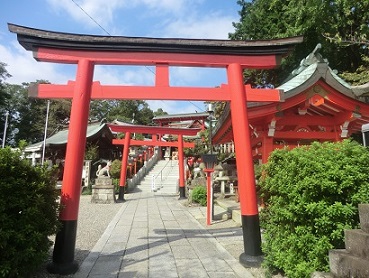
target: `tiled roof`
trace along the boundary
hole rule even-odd
[[[287,98],[291,97],[306,89],[316,83],[319,79],[323,79],[327,83],[338,91],[348,96],[353,98],[357,98],[357,96],[353,90],[350,84],[345,81],[337,75],[335,70],[332,70],[329,66],[329,62],[325,59],[318,53],[322,45],[318,44],[314,51],[308,55],[305,59],[302,60],[299,67],[293,71],[288,80],[281,85],[277,89],[284,90],[284,97]]]
[[[68,129],[65,129],[58,132],[50,137],[46,139],[46,146],[57,145],[64,145],[67,143],[68,139]],[[88,125],[87,128],[86,138],[88,139],[97,135],[105,128],[106,129],[111,133],[109,128],[108,128],[106,124],[102,124],[98,123],[96,124]],[[29,150],[33,150],[42,148],[43,142],[43,141],[30,145],[26,147],[25,152]]]

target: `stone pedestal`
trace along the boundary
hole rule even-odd
[[[111,203],[115,203],[116,201],[114,186],[112,183],[112,179],[108,177],[100,177],[95,180],[95,184],[92,188],[92,193],[91,202],[94,203],[107,204]]]

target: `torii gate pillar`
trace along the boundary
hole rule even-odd
[[[53,262],[48,265],[48,271],[52,273],[65,274],[75,273],[78,269],[78,263],[74,261],[74,257],[76,238],[77,224],[80,196],[82,187],[81,185],[84,154],[86,142],[86,138],[89,110],[91,95],[91,89],[93,76],[94,66],[92,62],[86,59],[81,59],[78,63],[76,78],[76,84],[73,97],[70,119],[67,148],[65,162],[65,169],[61,194],[61,201],[62,207],[59,218],[63,226],[56,236],[53,254]]]
[[[125,186],[126,180],[126,176],[128,159],[130,142],[130,138],[131,134],[130,132],[126,132],[125,134],[123,151],[122,158],[121,172],[120,176],[119,193],[117,201],[120,202],[121,202],[125,201],[124,196]]]
[[[247,101],[243,79],[242,68],[240,64],[232,63],[227,68],[227,72],[231,95],[231,116],[234,136],[235,150],[237,157],[236,161],[238,181],[238,187],[240,199],[241,217],[244,242],[244,252],[240,256],[240,262],[244,265],[249,266],[261,262],[261,238],[256,191],[254,170],[250,137],[249,124],[247,110]]]

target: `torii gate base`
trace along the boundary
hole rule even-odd
[[[49,265],[48,270],[53,273],[66,274],[74,273],[78,267],[74,259],[78,211],[80,198],[83,161],[90,99],[98,99],[188,100],[205,101],[230,101],[237,164],[244,247],[244,253],[240,257],[240,262],[245,265],[257,262],[261,254],[261,240],[251,147],[249,125],[247,111],[247,101],[279,101],[280,97],[278,90],[257,90],[250,88],[244,89],[242,68],[257,68],[264,69],[276,67],[283,56],[297,43],[302,42],[302,37],[265,41],[194,40],[116,37],[108,37],[58,33],[8,24],[9,30],[17,34],[19,43],[26,49],[33,52],[34,57],[40,61],[74,64],[78,65],[75,82],[64,85],[40,84],[30,90],[30,95],[39,98],[73,98],[65,162],[66,166],[61,194],[61,204],[63,208],[60,214],[62,229],[57,233],[53,255],[53,263]],[[156,66],[155,86],[106,86],[93,82],[94,65],[127,65]],[[228,85],[215,88],[191,87],[173,87],[169,85],[169,66],[214,67],[227,69]]]

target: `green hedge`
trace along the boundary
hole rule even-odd
[[[11,148],[0,149],[0,259],[0,277],[26,277],[38,269],[48,256],[48,253],[51,246],[51,242],[47,237],[56,233],[59,222],[58,223],[59,206],[57,202],[58,193],[55,189],[56,180],[55,173],[44,168],[31,166],[29,162],[19,158],[20,153],[11,151]]]
[[[285,149],[273,151],[268,162],[263,168],[263,174],[259,182],[260,189],[267,207],[260,213],[261,226],[264,230],[263,239],[263,251],[265,255],[265,264],[269,270],[276,270],[284,272],[288,277],[310,277],[310,273],[314,271],[329,271],[328,250],[338,248],[344,248],[344,230],[359,227],[358,204],[369,202],[369,184],[368,180],[369,166],[369,151],[364,147],[353,141],[346,140],[338,143],[314,143],[310,146],[299,147],[292,150]]]

